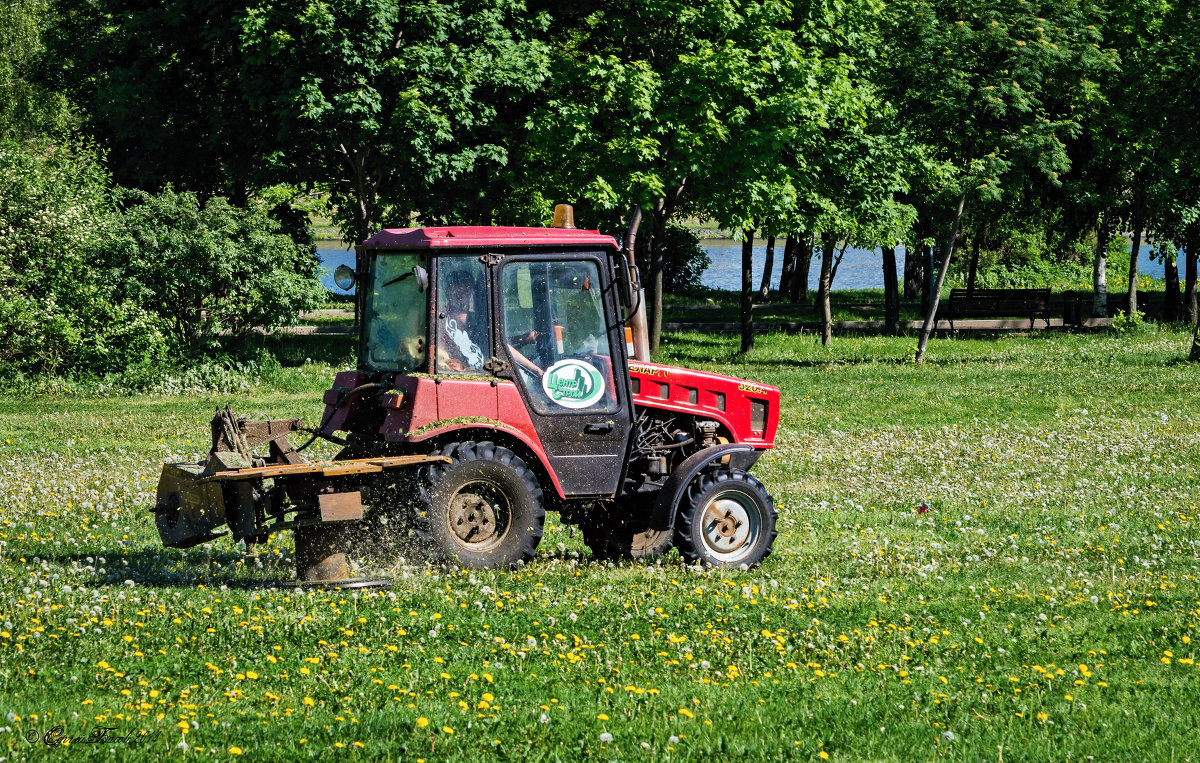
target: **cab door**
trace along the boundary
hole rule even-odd
[[[566,495],[614,495],[623,475],[632,417],[619,323],[614,304],[601,276],[607,272],[599,254],[561,255],[505,257],[496,265],[495,281],[498,285],[496,347],[504,352],[511,367],[505,373],[517,383],[541,442]]]

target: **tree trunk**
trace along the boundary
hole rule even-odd
[[[776,238],[773,234],[766,237],[765,263],[759,290],[761,300],[766,300],[770,292],[770,287],[774,264],[774,255]]]
[[[899,333],[899,287],[896,269],[896,260],[895,247],[882,247],[883,275],[885,295],[885,321],[884,332],[890,335],[895,335]]]
[[[922,273],[921,296],[921,311],[923,315],[928,312],[932,299],[935,274],[934,264],[935,248],[931,245],[922,247]]]
[[[795,273],[793,277],[791,300],[793,304],[807,304],[809,300],[809,285],[811,262],[816,238],[812,236],[805,236],[803,241],[799,243],[796,255]]]
[[[1137,310],[1137,302],[1138,290],[1137,285],[1138,265],[1143,227],[1143,204],[1140,178],[1135,178],[1134,199],[1133,239],[1131,244],[1130,261],[1128,274],[1129,280],[1127,292],[1127,300],[1126,313],[1129,317],[1133,317]]]
[[[742,244],[741,334],[741,352],[745,353],[753,349],[754,345],[753,316],[753,265],[752,257],[753,251],[754,231],[747,228],[744,232],[745,237]]]
[[[822,345],[827,346],[831,345],[832,318],[831,314],[830,293],[832,278],[832,261],[837,237],[831,232],[826,232],[821,235],[822,244],[821,269],[818,290],[817,304],[822,326]]]
[[[376,205],[375,188],[366,171],[366,150],[358,149],[347,149],[344,144],[339,146],[338,152],[342,154],[351,171],[353,194],[352,217],[354,244],[360,244],[371,235],[372,214]],[[355,294],[355,325],[361,325],[365,299],[364,291],[356,287]],[[365,274],[366,266],[365,255],[356,248],[355,259],[355,271],[361,275]]]
[[[1106,209],[1102,214],[1097,234],[1097,241],[1093,267],[1093,278],[1094,292],[1092,312],[1092,318],[1103,318],[1107,316],[1106,265],[1107,252],[1112,236],[1112,217],[1110,211]]]
[[[783,254],[783,261],[781,271],[781,280],[779,286],[779,294],[787,298],[792,294],[792,284],[795,274],[797,241],[794,235],[786,236]]]
[[[650,361],[645,291],[639,276],[636,292],[633,296],[637,306],[629,322],[633,335],[634,353],[632,359],[643,361]],[[634,204],[629,213],[629,224],[623,246],[625,256],[630,267],[637,267],[637,235],[643,215],[641,204]]]
[[[951,228],[943,246],[943,252],[935,287],[932,290],[929,307],[926,313],[915,358],[915,362],[919,365],[923,362],[926,346],[934,325],[941,291],[951,259],[960,224],[966,197],[964,192],[959,199],[955,208]]]
[[[660,344],[663,308],[663,257],[661,245],[666,225],[672,217],[686,184],[686,177],[667,196],[656,199],[652,213],[653,227],[650,245],[650,285],[654,294],[649,295],[648,334],[649,350],[651,354],[657,353]]]
[[[662,309],[663,258],[661,248],[661,208],[656,208],[652,214],[653,225],[648,243],[649,255],[649,268],[648,281],[645,285],[648,304],[647,326],[649,350],[652,356],[657,353],[661,337]]]
[[[924,276],[925,246],[920,240],[920,233],[915,230],[917,240],[907,243],[904,270],[904,299],[909,300],[917,299],[921,293]]]
[[[832,282],[836,279],[836,275],[841,263],[844,259],[844,255],[849,245],[847,241],[838,252],[834,259],[830,276],[830,291],[832,286]]]
[[[981,240],[981,236],[977,235],[972,237],[972,243],[967,284],[967,289],[968,295],[972,295],[975,291]]]
[[[1197,289],[1196,290],[1198,253],[1197,248],[1200,244],[1200,225],[1193,224],[1189,226],[1185,235],[1185,283],[1183,305],[1186,320],[1193,325],[1199,324],[1198,318]]]
[[[1165,278],[1163,320],[1167,322],[1174,322],[1179,320],[1180,307],[1182,300],[1180,292],[1180,287],[1178,267],[1178,253],[1168,261],[1164,260],[1164,274]]]

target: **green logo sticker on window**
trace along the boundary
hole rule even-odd
[[[542,376],[542,388],[553,403],[561,406],[574,409],[586,408],[596,403],[605,393],[605,381],[600,371],[588,363],[574,359],[563,359],[551,366]]]

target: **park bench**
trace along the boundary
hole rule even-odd
[[[946,313],[943,317],[949,321],[952,331],[955,319],[976,318],[1029,317],[1031,329],[1036,319],[1040,318],[1046,321],[1046,326],[1049,327],[1050,299],[1051,289],[976,289],[972,290],[956,288],[952,289],[946,305]]]

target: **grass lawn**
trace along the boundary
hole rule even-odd
[[[1184,360],[1191,333],[1167,328],[1131,335],[1041,333],[932,342],[926,366],[911,365],[914,338],[838,337],[828,350],[804,336],[765,335],[752,355],[735,358],[736,336],[668,335],[661,359],[779,385],[785,406],[777,446],[754,470],[776,496],[781,522],[774,554],[760,570],[718,572],[684,567],[675,554],[652,566],[599,564],[553,514],[536,562],[515,573],[399,567],[390,591],[353,593],[250,588],[250,581],[287,578],[292,569],[290,536],[273,538],[260,571],[246,568],[228,539],[184,552],[160,548],[149,514],[160,460],[200,455],[214,406],[232,400],[239,412],[315,417],[334,368],[295,350],[287,367],[239,395],[103,397],[72,392],[0,399],[0,744],[8,760],[43,760],[48,753],[125,760],[153,753],[179,758],[435,760],[918,760],[1194,760],[1200,758],[1197,647],[1200,642],[1200,539],[1197,500],[1200,369]],[[26,741],[57,727],[78,740],[68,754]],[[111,728],[104,744],[83,741],[100,728]]]

